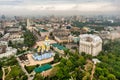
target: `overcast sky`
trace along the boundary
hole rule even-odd
[[[78,14],[119,14],[120,12],[120,0],[0,0],[0,14],[15,15],[40,15],[47,14],[51,15],[52,14],[56,14],[61,15],[61,14],[65,15]]]

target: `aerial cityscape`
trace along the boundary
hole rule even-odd
[[[120,7],[120,0],[0,0],[0,80],[120,80]]]

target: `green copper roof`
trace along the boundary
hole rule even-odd
[[[46,64],[44,65],[34,69],[35,72],[38,73],[45,71],[52,68],[52,66],[48,64]]]
[[[43,29],[39,29],[40,32],[49,32],[47,30]]]
[[[58,49],[63,50],[67,49],[67,48],[59,44],[56,43],[51,45],[54,47],[57,47]]]

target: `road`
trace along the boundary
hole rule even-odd
[[[93,80],[93,78],[96,66],[97,65],[93,64],[93,68],[91,72],[90,80]]]
[[[24,73],[28,76],[28,80],[33,80],[33,77],[30,77],[31,74],[28,74],[28,73],[24,67],[20,62],[20,59],[19,58],[15,58],[17,59],[20,66],[23,72],[26,72]],[[33,74],[33,73],[32,72],[32,74]]]

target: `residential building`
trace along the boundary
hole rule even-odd
[[[17,38],[21,38],[22,34],[23,35],[22,31],[20,27],[8,27],[10,28],[6,28],[5,32],[8,33],[9,33],[9,40],[16,39]]]
[[[45,29],[39,29],[40,34],[42,37],[49,36],[49,31],[48,31]]]
[[[10,47],[8,47],[8,43],[5,41],[0,41],[0,58],[7,57],[14,55],[17,53],[17,49]]]
[[[108,39],[112,40],[119,39],[120,37],[120,32],[115,30],[113,31],[101,31],[100,34],[99,34],[102,39]]]
[[[69,40],[68,36],[70,35],[70,31],[69,30],[59,29],[55,29],[52,34],[53,34],[55,40],[59,43],[69,42]]]
[[[54,49],[52,50],[54,50],[58,52],[62,55],[64,55],[64,50],[67,50],[67,48],[59,44],[55,43],[50,46]]]

